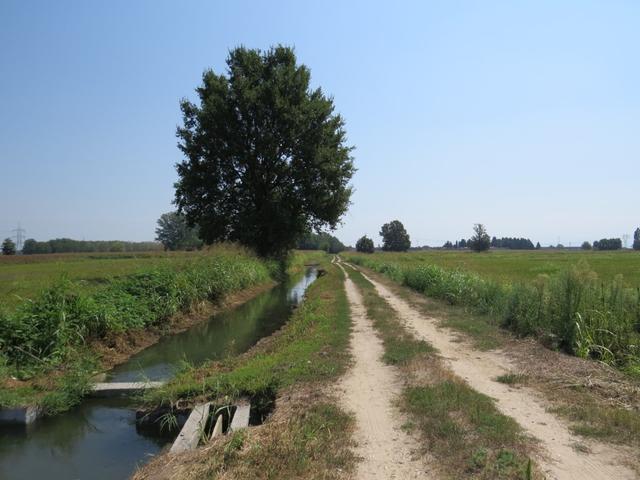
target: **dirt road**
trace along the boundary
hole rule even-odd
[[[366,277],[375,287],[378,294],[386,300],[409,330],[438,349],[451,371],[458,376],[465,379],[472,388],[495,399],[497,406],[502,413],[515,419],[525,431],[537,439],[543,447],[544,455],[536,460],[548,478],[563,480],[638,479],[633,471],[622,464],[624,455],[613,447],[577,437],[571,433],[564,422],[547,411],[545,402],[536,392],[528,388],[513,388],[495,381],[496,377],[510,371],[509,360],[498,352],[483,352],[475,350],[467,344],[458,342],[458,336],[447,330],[438,327],[435,319],[426,317],[381,283],[371,278]],[[576,448],[578,444],[587,445],[589,453]]]
[[[353,366],[341,381],[339,388],[340,398],[345,408],[353,413],[356,419],[356,431],[357,453],[362,459],[357,468],[356,478],[364,480],[387,479],[430,479],[429,469],[425,460],[420,458],[419,447],[415,440],[403,431],[401,426],[405,421],[394,406],[394,400],[402,390],[402,384],[394,368],[382,363],[383,347],[367,317],[361,296],[353,282],[347,276],[345,283],[353,324],[353,328],[350,346],[354,360]]]

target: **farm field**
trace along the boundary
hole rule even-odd
[[[100,253],[52,254],[13,256],[0,256],[0,307],[14,307],[24,298],[30,299],[62,277],[78,282],[88,290],[101,284],[108,278],[123,276],[140,270],[169,264],[179,266],[189,260],[204,255],[200,252],[154,252],[132,253]]]
[[[620,274],[628,287],[640,287],[640,251],[601,251],[531,250],[527,251],[497,250],[479,254],[469,251],[428,250],[424,251],[405,253],[377,252],[373,255],[377,261],[386,261],[405,265],[434,264],[447,269],[461,269],[476,273],[482,276],[505,282],[534,280],[540,274],[553,275],[581,262],[586,262],[591,270],[597,273],[601,280],[610,281]]]
[[[640,308],[640,294],[638,272],[640,256],[637,252],[590,253],[586,252],[497,252],[483,253],[434,251],[430,252],[357,254],[351,253],[344,255],[346,259],[384,274],[393,280],[430,297],[443,300],[449,304],[467,307],[484,316],[489,322],[506,328],[521,336],[546,337],[554,347],[579,357],[596,359],[621,368],[637,376],[640,372],[640,359],[638,355],[638,324]]]

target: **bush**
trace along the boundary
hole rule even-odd
[[[358,252],[367,253],[374,253],[374,245],[373,240],[369,238],[366,235],[362,237],[356,242],[356,249]]]

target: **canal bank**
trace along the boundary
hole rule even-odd
[[[174,438],[144,432],[136,426],[134,402],[130,399],[89,399],[65,414],[40,420],[30,427],[4,428],[0,431],[0,479],[41,478],[58,479],[79,478],[104,479],[127,478],[137,466],[147,461]],[[283,325],[300,302],[307,288],[316,278],[316,269],[308,269],[303,276],[283,283],[237,307],[214,316],[209,320],[176,335],[164,337],[157,343],[135,355],[108,374],[108,381],[166,380],[186,368],[194,368],[206,361],[232,357],[249,349],[260,339],[271,334]]]

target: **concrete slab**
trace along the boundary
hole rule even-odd
[[[186,451],[195,449],[199,442],[209,416],[210,407],[211,403],[206,403],[195,407],[192,411],[187,420],[180,433],[174,442],[170,450],[171,453],[180,453]]]
[[[0,425],[30,425],[37,419],[40,414],[40,408],[33,406],[26,407],[21,407],[5,409],[0,409]]]
[[[97,397],[109,397],[131,395],[142,391],[148,389],[161,387],[166,382],[109,382],[107,383],[96,383],[91,391],[90,396]]]
[[[218,415],[210,440],[211,440],[223,434],[223,415]]]
[[[233,416],[230,427],[229,426],[229,431],[236,431],[245,428],[249,427],[250,411],[250,401],[247,399],[240,399],[237,404],[237,407]]]

